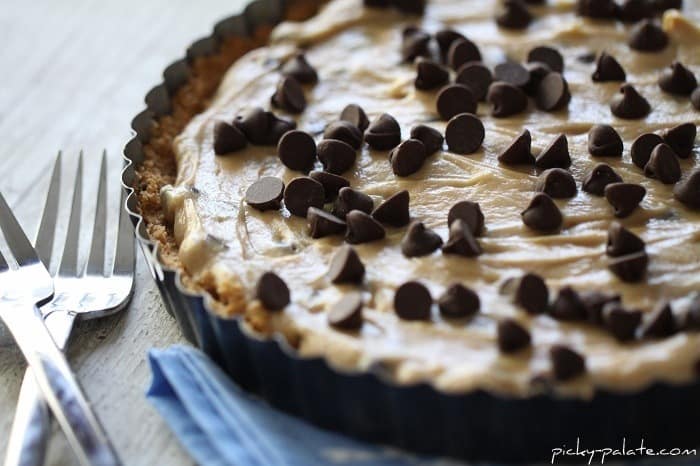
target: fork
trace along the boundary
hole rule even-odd
[[[129,301],[133,290],[134,264],[134,241],[128,216],[120,209],[116,251],[112,268],[105,274],[105,252],[107,215],[106,174],[106,153],[102,154],[96,210],[92,238],[88,260],[83,269],[78,267],[82,185],[82,156],[81,152],[76,173],[67,236],[62,255],[56,259],[61,262],[54,276],[55,295],[53,299],[41,308],[41,315],[48,330],[60,350],[65,348],[76,318],[86,319],[95,318],[114,313],[124,308]],[[50,431],[50,417],[46,404],[38,390],[32,373],[28,370],[25,374],[9,441],[5,465],[39,466],[43,464]],[[45,205],[36,239],[37,256],[46,267],[50,267],[55,234],[61,178],[61,154],[59,153],[53,170]],[[120,207],[125,203],[122,192]]]

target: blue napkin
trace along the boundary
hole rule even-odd
[[[323,466],[331,465],[352,466],[404,466],[408,465],[455,466],[462,464],[451,460],[420,458],[391,448],[365,444],[337,434],[321,430],[307,423],[276,410],[246,393],[232,382],[206,355],[194,348],[186,346],[174,346],[165,350],[153,349],[148,353],[153,375],[152,385],[147,392],[147,397],[164,419],[197,463],[203,466]]]

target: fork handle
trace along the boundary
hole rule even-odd
[[[69,443],[83,465],[98,465],[103,466],[122,465],[105,432],[91,408],[72,372],[63,354],[55,344],[44,323],[36,306],[26,307],[5,305],[0,307],[0,316],[4,321],[26,359],[36,379],[38,386],[45,397],[53,413],[66,435]]]

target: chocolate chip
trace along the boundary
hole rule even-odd
[[[460,284],[456,283],[448,287],[443,294],[439,297],[437,302],[442,315],[449,318],[461,318],[470,316],[478,312],[480,305],[480,300],[477,294],[472,290]]]
[[[571,99],[571,95],[566,80],[560,73],[554,72],[550,72],[540,81],[535,98],[535,102],[538,108],[546,112],[559,110],[567,106]]]
[[[397,146],[392,150],[389,157],[393,173],[397,176],[401,177],[405,177],[415,173],[420,170],[427,156],[425,147],[421,141],[414,139],[408,139]]]
[[[384,113],[377,118],[374,122],[372,122],[365,132],[365,140],[371,148],[378,150],[390,150],[401,142],[401,130],[399,124],[391,115]]]
[[[471,41],[465,38],[460,38],[462,39],[455,40],[450,46],[447,56],[447,62],[452,69],[457,70],[466,63],[481,60],[481,55],[477,46]]]
[[[623,68],[615,58],[603,51],[598,58],[596,66],[596,69],[592,75],[592,80],[595,82],[626,81],[626,74]]]
[[[351,244],[357,244],[370,242],[380,240],[385,237],[385,231],[381,224],[366,213],[359,210],[352,210],[346,215],[347,228],[345,241]]]
[[[529,82],[530,74],[526,68],[519,63],[511,62],[505,62],[495,66],[494,71],[494,81],[502,81],[517,87],[523,87]]]
[[[692,71],[679,62],[675,60],[671,65],[662,72],[658,81],[659,87],[665,92],[676,95],[690,95],[697,86],[698,84],[695,76]]]
[[[613,222],[608,230],[608,236],[606,250],[606,254],[611,257],[617,257],[644,251],[645,249],[645,244],[643,240],[626,228],[619,222]]]
[[[279,276],[272,272],[265,272],[259,279],[256,286],[256,297],[262,304],[266,308],[271,311],[278,311],[287,306],[290,302],[290,291],[285,282]]]
[[[685,205],[685,206],[695,210],[700,210],[700,168],[695,168],[685,179],[675,185],[673,193],[676,199]]]
[[[373,201],[370,196],[358,190],[348,187],[344,187],[339,190],[338,196],[334,204],[332,213],[343,220],[349,212],[353,210],[358,210],[368,214],[373,210]]]
[[[531,133],[526,129],[515,138],[510,144],[498,157],[498,162],[508,165],[533,165],[535,161],[534,157],[531,152]]]
[[[429,45],[431,37],[428,33],[415,27],[412,26],[405,29],[402,33],[401,55],[404,62],[413,62],[413,60],[420,56],[429,56]]]
[[[537,314],[545,312],[548,308],[549,304],[549,292],[544,280],[540,276],[533,273],[527,273],[518,278],[510,278],[503,283],[500,289],[500,293],[504,295],[510,296],[512,302],[522,307],[530,314]]]
[[[440,50],[440,54],[443,61],[447,60],[448,53],[451,46],[455,41],[460,40],[464,40],[467,38],[460,33],[451,29],[443,29],[435,33],[435,37],[438,44]]]
[[[343,177],[322,171],[312,171],[309,175],[309,177],[320,183],[324,187],[325,202],[329,202],[333,201],[337,198],[339,190],[344,187],[349,187],[350,185],[349,181]]]
[[[447,124],[445,132],[445,138],[450,151],[460,154],[470,154],[476,152],[481,146],[485,136],[485,132],[483,124],[479,118],[475,115],[467,113],[462,113],[451,118]]]
[[[664,143],[662,137],[654,133],[646,133],[637,137],[633,142],[631,146],[630,153],[632,161],[636,166],[643,169],[649,160],[652,150],[658,145]]]
[[[307,219],[309,226],[309,233],[311,237],[315,239],[333,235],[344,234],[346,227],[346,225],[344,221],[321,209],[314,207],[309,207],[307,211]]]
[[[535,166],[540,169],[560,168],[565,169],[569,168],[571,165],[571,160],[568,145],[568,140],[564,134],[561,134],[553,139],[548,146],[544,148],[540,154],[535,158]]]
[[[246,110],[235,117],[234,124],[246,137],[252,144],[261,145],[266,144],[269,128],[269,114],[262,109],[263,108],[255,107]]]
[[[359,105],[355,104],[348,104],[342,111],[340,115],[340,120],[347,121],[354,125],[356,127],[362,132],[366,130],[369,125],[369,121],[363,109]]]
[[[667,144],[658,144],[653,150],[649,160],[644,169],[645,176],[657,179],[664,184],[674,184],[681,179],[681,168],[675,153]]]
[[[635,210],[646,194],[646,189],[641,185],[630,183],[618,182],[620,183],[612,183],[607,185],[604,190],[605,197],[614,209],[614,215],[619,218],[623,218],[628,216]]]
[[[625,282],[633,283],[641,281],[645,276],[648,263],[648,257],[646,252],[640,252],[618,257],[610,260],[607,267],[619,278]]]
[[[654,13],[650,0],[625,0],[619,5],[618,18],[622,21],[628,23],[634,23],[642,19],[652,17]]]
[[[544,171],[538,178],[535,188],[536,191],[545,193],[553,198],[570,198],[575,196],[577,192],[576,182],[570,172],[560,168],[552,168]]]
[[[577,12],[579,15],[597,19],[612,19],[616,17],[618,8],[614,0],[577,0]]]
[[[370,215],[380,222],[391,226],[398,227],[405,226],[410,221],[409,208],[409,195],[408,191],[404,190],[393,195],[381,203]]]
[[[290,113],[297,114],[303,112],[306,107],[306,100],[303,89],[297,80],[291,77],[283,77],[278,84],[276,90],[271,99],[271,104]]]
[[[677,156],[684,159],[689,157],[692,153],[694,146],[697,130],[695,124],[691,122],[689,122],[674,127],[663,132],[662,136],[664,140],[673,150]]]
[[[496,23],[501,27],[508,29],[524,29],[528,27],[532,20],[532,17],[524,3],[519,0],[505,0],[503,3],[503,9],[496,15]]]
[[[668,36],[660,26],[650,19],[645,19],[636,24],[631,30],[628,42],[629,48],[642,52],[656,52],[665,48],[668,44],[669,40]]]
[[[532,62],[526,64],[526,68],[529,74],[529,79],[527,83],[523,88],[526,94],[530,96],[535,97],[538,91],[539,86],[544,77],[551,72],[550,68],[545,64],[541,62]]]
[[[636,332],[642,320],[642,315],[641,311],[635,310],[625,310],[618,301],[604,305],[602,313],[605,328],[620,342],[624,342],[634,340]]]
[[[695,293],[690,302],[687,309],[684,321],[684,328],[687,330],[697,331],[700,330],[700,293]]]
[[[448,212],[448,226],[451,226],[453,222],[459,219],[465,222],[474,236],[478,236],[482,235],[484,227],[484,216],[478,203],[469,201],[460,201],[453,205]]]
[[[325,171],[339,175],[351,169],[355,162],[357,154],[353,147],[342,141],[334,139],[325,139],[318,143],[317,149],[318,157],[323,165]]]
[[[246,191],[245,198],[247,204],[256,209],[262,211],[279,209],[284,190],[284,183],[280,179],[273,177],[263,177],[252,184]]]
[[[564,61],[563,57],[559,51],[552,47],[544,46],[539,46],[532,49],[528,52],[527,59],[527,63],[536,62],[540,62],[546,64],[551,71],[562,73],[564,69]]]
[[[308,62],[304,54],[300,52],[296,52],[282,67],[281,70],[282,75],[292,77],[302,84],[314,84],[318,82],[318,76],[316,71]]]
[[[308,208],[313,207],[322,208],[324,203],[325,195],[322,185],[313,179],[306,177],[301,177],[293,179],[289,182],[284,191],[284,200],[287,210],[294,215],[301,217],[306,218]]]
[[[416,61],[417,69],[417,74],[414,83],[416,89],[423,90],[431,90],[442,86],[449,82],[449,71],[438,63],[426,58],[421,57]]]
[[[442,238],[432,230],[425,227],[424,223],[416,221],[410,225],[401,243],[401,250],[404,256],[409,257],[419,257],[428,255],[441,247],[443,243]]]
[[[607,185],[614,183],[618,183],[623,181],[621,177],[607,164],[601,163],[602,164],[597,164],[585,178],[582,184],[582,190],[591,194],[599,196],[603,196]]]
[[[362,327],[363,320],[362,311],[363,304],[361,293],[353,291],[343,296],[340,301],[336,302],[330,310],[327,317],[329,324],[333,327],[344,330],[356,330]]]
[[[304,131],[297,130],[293,130],[286,133],[280,138],[277,149],[279,159],[289,169],[303,172],[307,172],[313,165],[316,159],[317,151],[316,145],[313,137]]]
[[[516,352],[528,347],[531,345],[531,338],[530,334],[523,326],[513,319],[507,318],[500,321],[497,326],[497,338],[499,350],[503,353],[508,354]]]
[[[333,139],[342,141],[351,146],[353,149],[357,150],[361,147],[363,139],[363,134],[353,123],[343,120],[339,120],[329,124],[324,131],[324,139]]]
[[[587,317],[588,322],[595,325],[602,325],[604,321],[603,318],[603,309],[607,304],[612,303],[620,304],[621,300],[620,295],[618,294],[594,291],[589,291],[578,294],[586,309]]]
[[[528,105],[528,99],[523,90],[510,84],[502,82],[493,82],[489,87],[486,99],[492,106],[491,116],[502,118],[508,117],[525,111]]]
[[[547,194],[541,193],[537,193],[533,198],[527,208],[521,214],[522,221],[525,225],[534,230],[542,232],[550,232],[559,230],[563,223],[563,217],[559,209],[552,199]]]
[[[555,345],[550,348],[550,357],[554,376],[556,380],[563,381],[567,381],[582,375],[586,370],[586,366],[584,358],[578,353],[571,349],[563,345]]]
[[[614,115],[620,118],[627,119],[636,119],[643,118],[651,112],[651,107],[648,101],[638,93],[636,89],[631,84],[623,84],[620,89],[620,93],[614,97],[610,105],[611,110]]]
[[[213,147],[216,155],[222,155],[238,151],[246,147],[247,143],[245,136],[239,129],[223,121],[218,121],[214,127],[214,140]]]
[[[700,110],[700,86],[699,86],[692,92],[691,97],[691,102],[693,106],[696,110]]]
[[[570,287],[563,287],[559,292],[551,306],[549,312],[552,317],[559,320],[568,321],[580,321],[584,320],[588,317],[585,305],[576,291]]]
[[[442,248],[443,254],[452,255],[458,255],[466,257],[475,257],[482,254],[483,250],[474,236],[469,225],[464,221],[460,219],[456,219],[449,227],[449,239]]]
[[[662,13],[669,9],[673,9],[682,10],[683,0],[651,0],[651,4],[654,10],[660,13]]]
[[[392,5],[401,12],[408,14],[418,15],[422,15],[425,9],[427,0],[392,0]]]
[[[421,124],[412,128],[410,134],[410,138],[418,140],[422,142],[425,148],[427,157],[433,154],[442,149],[444,139],[441,133],[437,130],[426,125]]]
[[[342,245],[332,257],[327,275],[331,282],[337,284],[345,283],[360,284],[363,280],[365,273],[365,268],[356,251],[350,246]]]
[[[645,338],[665,338],[671,336],[676,333],[678,329],[675,318],[670,305],[667,301],[659,303],[646,320],[642,326],[641,332],[641,336]]]
[[[457,114],[466,113],[476,113],[477,103],[470,89],[466,86],[459,84],[451,84],[441,89],[438,94],[436,104],[437,112],[443,120],[448,120]]]
[[[488,67],[480,62],[468,62],[461,66],[458,71],[455,79],[456,83],[463,84],[470,88],[476,100],[481,101],[485,100],[489,87],[493,80],[492,74]]]
[[[621,157],[623,150],[623,143],[621,137],[612,126],[604,124],[601,124],[592,126],[588,134],[588,150],[591,155],[597,157],[602,156]]]
[[[399,318],[403,320],[429,320],[431,311],[432,302],[432,298],[428,289],[420,283],[415,281],[410,281],[401,285],[396,291],[394,298],[394,309]]]
[[[267,133],[263,142],[264,145],[277,145],[282,136],[289,131],[296,129],[296,122],[279,118],[271,112],[265,112],[268,120],[268,128]]]

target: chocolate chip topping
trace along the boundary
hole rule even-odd
[[[498,157],[498,162],[508,165],[533,165],[535,160],[531,152],[531,133],[526,129],[515,138],[510,144]]]
[[[601,163],[602,164],[597,164],[585,178],[582,184],[582,190],[591,194],[599,196],[603,196],[607,185],[614,183],[618,183],[623,181],[621,177],[607,164]]]
[[[561,289],[551,306],[549,312],[552,317],[559,320],[568,321],[581,321],[586,320],[588,316],[586,308],[578,293],[572,288],[567,286]]]
[[[658,82],[660,88],[665,92],[676,95],[690,95],[697,86],[698,84],[695,76],[692,71],[679,62],[675,61],[661,73]]]
[[[409,257],[419,257],[428,255],[440,248],[443,243],[442,239],[437,233],[430,229],[426,228],[422,222],[416,221],[410,225],[401,243],[401,250],[404,256]]]
[[[549,292],[545,282],[540,276],[533,273],[527,273],[518,278],[510,278],[503,283],[500,289],[500,293],[511,297],[512,302],[522,307],[530,314],[538,314],[543,313],[548,309],[549,303]]]
[[[617,16],[618,8],[614,0],[577,0],[577,14],[588,17],[598,19],[612,19]]]
[[[368,195],[355,189],[348,187],[344,187],[339,190],[338,196],[334,204],[332,213],[343,220],[349,212],[353,210],[358,210],[368,214],[373,210],[373,199]]]
[[[656,52],[662,50],[668,45],[669,39],[667,35],[659,25],[649,18],[641,21],[631,29],[628,45],[633,49],[642,52]]]
[[[489,87],[493,80],[492,74],[488,67],[480,62],[468,62],[459,68],[455,80],[457,83],[465,85],[470,88],[476,100],[481,101],[485,100]]]
[[[290,302],[290,291],[285,282],[279,276],[272,272],[265,272],[259,279],[256,286],[256,296],[265,308],[271,311],[278,311],[287,306]]]
[[[222,155],[238,151],[246,147],[247,143],[245,136],[239,129],[228,123],[219,120],[214,127],[214,140],[213,147],[216,155]]]
[[[277,149],[279,160],[288,168],[296,171],[307,172],[313,165],[316,159],[317,151],[316,145],[313,137],[304,131],[297,130],[293,130],[286,133],[280,138]]]
[[[696,110],[700,110],[700,86],[699,86],[692,92],[691,97],[691,102],[693,106]]]
[[[623,218],[628,216],[635,210],[646,194],[646,189],[641,185],[630,183],[618,182],[620,183],[612,183],[606,186],[604,190],[605,197],[614,209],[614,215],[619,218]]]
[[[442,315],[449,318],[461,318],[470,316],[478,312],[480,305],[480,300],[477,294],[472,290],[458,283],[450,285],[439,298],[437,302]]]
[[[271,104],[290,113],[297,114],[303,112],[306,107],[306,100],[303,89],[297,80],[291,77],[282,77],[277,86],[276,90],[271,99]]]
[[[318,82],[318,76],[316,71],[308,62],[304,54],[300,52],[296,53],[282,66],[281,71],[282,75],[292,77],[302,84],[314,84]]]
[[[571,160],[568,145],[568,140],[564,134],[561,134],[552,140],[548,146],[544,148],[540,154],[535,158],[535,166],[540,169],[560,168],[567,169],[571,166]]]
[[[502,118],[508,117],[522,112],[528,107],[528,100],[527,96],[522,89],[504,82],[493,82],[489,87],[486,99],[492,106],[491,116]]]
[[[682,10],[683,0],[651,0],[651,3],[654,10],[659,13],[662,13],[669,9],[673,9]]]
[[[355,104],[348,104],[341,112],[339,119],[345,121],[349,122],[359,129],[362,133],[366,130],[369,125],[369,121],[363,109],[359,105]]]
[[[686,330],[696,331],[700,330],[700,293],[695,293],[690,302],[687,308],[684,321],[684,326]]]
[[[307,213],[307,220],[309,227],[309,233],[311,237],[315,239],[333,235],[344,234],[346,227],[346,225],[344,221],[329,213],[321,209],[314,207],[309,207]]]
[[[547,194],[541,193],[537,193],[533,198],[527,208],[521,214],[522,221],[525,225],[534,230],[542,232],[551,232],[559,230],[563,223],[563,217],[559,209],[552,199]]]
[[[567,381],[582,375],[586,370],[586,364],[584,359],[580,354],[569,348],[563,345],[555,345],[550,348],[550,357],[552,365],[553,374],[556,380],[563,381]]]
[[[532,17],[524,3],[520,0],[504,0],[502,11],[499,12],[496,17],[496,23],[501,27],[508,29],[514,29],[518,30],[527,28],[532,21]]]
[[[316,181],[308,177],[301,177],[293,179],[289,182],[284,191],[284,200],[286,208],[294,215],[301,217],[306,218],[308,207],[312,207],[322,208],[324,203],[325,195],[322,185]]]
[[[339,120],[329,124],[324,131],[324,139],[333,139],[342,141],[349,145],[356,150],[361,147],[363,139],[363,135],[359,128],[358,128],[351,122],[343,120]]]
[[[390,150],[401,142],[401,130],[399,124],[391,115],[384,113],[371,123],[365,132],[365,140],[371,148],[378,150]]]
[[[645,175],[651,178],[654,178],[665,184],[674,184],[681,179],[681,168],[675,153],[667,144],[658,144],[653,150],[649,160],[644,169]]]
[[[526,94],[532,97],[536,97],[539,86],[544,77],[551,72],[550,68],[545,63],[539,62],[531,62],[526,64],[526,68],[529,74],[529,79],[526,85],[522,88]]]
[[[649,114],[651,107],[648,101],[641,95],[637,91],[631,84],[623,84],[620,89],[620,93],[614,97],[610,105],[611,111],[616,117],[626,119],[638,119],[643,118]]]
[[[410,134],[410,138],[421,141],[425,147],[426,155],[429,156],[442,149],[444,139],[441,133],[437,130],[426,125],[421,124],[412,128]]]
[[[246,191],[245,198],[247,204],[256,209],[262,211],[279,209],[284,190],[284,183],[280,179],[273,177],[263,177],[252,184]]]
[[[633,283],[641,281],[645,276],[648,263],[648,257],[646,252],[640,252],[618,257],[610,260],[608,264],[609,269],[619,278],[625,282]]]
[[[437,96],[436,107],[438,113],[443,120],[448,120],[458,114],[465,113],[476,113],[477,103],[471,91],[468,87],[461,84],[451,84],[441,89]]]
[[[465,38],[461,38],[452,42],[448,51],[447,58],[448,65],[454,70],[458,70],[463,65],[468,62],[481,61],[481,55],[477,46],[471,41]]]
[[[361,292],[351,291],[333,305],[329,312],[327,317],[329,325],[336,328],[344,330],[356,330],[362,327],[363,320],[362,311],[363,304]]]
[[[570,198],[575,196],[577,192],[576,182],[570,172],[560,168],[553,168],[546,170],[539,176],[535,186],[535,190],[546,194],[553,198]]]
[[[268,131],[264,143],[266,145],[277,145],[282,136],[287,132],[296,128],[296,122],[279,118],[271,112],[266,112],[268,117],[269,125]]]
[[[529,332],[520,324],[514,319],[507,318],[500,321],[497,326],[497,338],[499,350],[503,353],[508,354],[516,352],[528,347],[531,345],[531,337]]]
[[[623,150],[623,142],[620,136],[612,126],[604,124],[600,124],[592,126],[588,134],[588,151],[593,156],[600,156],[621,157]]]
[[[435,33],[435,38],[438,44],[440,52],[441,57],[443,61],[447,61],[448,52],[451,46],[455,41],[459,40],[466,39],[466,37],[460,33],[451,29],[443,29]]]
[[[495,66],[494,71],[494,81],[502,81],[517,87],[523,87],[529,82],[530,74],[528,70],[521,64],[514,62],[505,62]]]
[[[360,284],[363,280],[365,273],[365,268],[354,248],[348,245],[342,245],[332,257],[327,275],[331,282],[336,284],[347,283]]]
[[[272,112],[268,112],[258,107],[253,107],[236,116],[234,122],[234,126],[242,132],[250,143],[258,145],[276,145],[284,133],[293,129],[297,126],[295,122],[278,118]]]
[[[485,130],[482,122],[476,115],[468,113],[462,113],[451,118],[447,124],[445,131],[445,138],[450,151],[460,154],[470,154],[476,152],[482,145],[485,135]]]
[[[420,170],[427,156],[426,149],[422,142],[416,139],[408,139],[397,146],[392,150],[389,157],[393,173],[397,176],[401,177],[405,177],[415,173]]]
[[[469,201],[460,201],[453,205],[448,212],[448,226],[451,226],[454,221],[461,220],[465,222],[474,236],[480,236],[483,234],[484,224],[484,216],[478,203]]]
[[[595,325],[602,325],[604,321],[603,316],[603,309],[607,304],[612,303],[620,304],[621,298],[619,294],[594,291],[587,291],[579,294],[580,297],[586,309],[587,317],[588,322]]]
[[[688,122],[669,129],[663,132],[662,136],[664,140],[673,150],[677,156],[684,159],[689,157],[692,153],[697,133],[697,129],[694,123]]]
[[[421,57],[416,61],[417,69],[417,74],[414,83],[416,89],[423,90],[430,90],[438,88],[448,83],[449,81],[449,71],[444,67],[435,61]]]
[[[652,312],[644,322],[642,326],[641,333],[642,337],[647,338],[665,338],[673,335],[679,330],[671,307],[669,303],[664,301],[660,303]]]
[[[309,177],[320,183],[324,187],[325,202],[332,202],[337,198],[339,190],[344,187],[349,187],[350,185],[349,181],[343,177],[322,171],[312,171],[309,175]]]
[[[560,73],[554,72],[550,72],[541,80],[537,89],[535,100],[537,107],[546,112],[559,110],[567,106],[571,99],[571,95],[566,80]]]
[[[637,137],[633,142],[630,149],[630,153],[632,161],[636,166],[643,169],[649,160],[652,150],[658,145],[664,143],[662,137],[654,133],[646,133]]]
[[[382,225],[366,213],[359,210],[352,210],[346,215],[347,228],[345,241],[351,244],[357,244],[370,242],[380,240],[385,237],[385,231]]]
[[[413,60],[420,56],[429,56],[429,45],[431,37],[427,32],[413,26],[411,26],[404,29],[402,33],[401,55],[404,62],[413,62]]]
[[[642,320],[642,315],[641,311],[635,310],[627,310],[623,308],[619,302],[611,302],[603,307],[602,311],[604,326],[618,341],[624,342],[634,340],[636,331]]]
[[[454,255],[458,255],[466,257],[475,257],[482,254],[483,250],[474,236],[469,225],[461,219],[454,220],[449,228],[449,239],[442,248],[443,254]]]
[[[676,199],[691,209],[700,210],[700,168],[696,168],[683,180],[675,185],[673,193]]]
[[[562,73],[564,69],[564,61],[563,57],[559,51],[552,47],[544,46],[539,46],[532,49],[528,52],[527,59],[527,63],[538,62],[543,63],[547,65],[551,71]]]
[[[429,320],[431,312],[432,298],[428,289],[420,283],[415,281],[410,281],[401,285],[396,291],[394,298],[394,309],[399,318],[406,320]]]
[[[592,80],[595,82],[626,81],[626,74],[623,68],[615,58],[603,51],[598,58],[595,71],[592,75]]]
[[[648,0],[625,0],[619,5],[618,18],[622,21],[628,23],[634,23],[642,19],[652,17],[654,13],[652,2]]]
[[[371,214],[376,220],[384,224],[396,227],[402,227],[409,223],[410,219],[409,210],[409,191],[403,190],[384,200]]]
[[[643,240],[626,228],[619,222],[613,222],[608,230],[608,236],[606,250],[606,254],[611,257],[617,257],[644,251],[645,249],[645,244]]]
[[[325,171],[338,175],[340,175],[349,170],[354,165],[357,155],[355,149],[348,144],[342,141],[334,139],[325,139],[318,143],[317,149],[318,157],[323,165]]]

